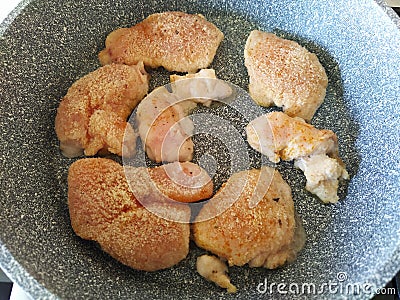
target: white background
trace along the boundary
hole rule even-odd
[[[0,0],[0,22],[2,22],[5,17],[11,12],[13,8],[15,8],[20,1],[21,0]]]

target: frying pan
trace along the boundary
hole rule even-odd
[[[400,93],[400,19],[380,1],[357,0],[349,1],[183,0],[179,1],[149,0],[125,1],[121,0],[59,1],[23,1],[0,27],[0,161],[1,165],[0,218],[0,265],[11,278],[34,298],[47,299],[142,299],[149,298],[166,299],[254,299],[267,296],[274,299],[302,297],[335,299],[346,297],[366,299],[389,281],[400,268],[400,157],[399,153]],[[97,53],[103,48],[107,34],[118,27],[133,26],[151,13],[176,10],[202,14],[222,30],[225,36],[212,65],[220,78],[247,90],[248,79],[243,59],[243,47],[248,34],[253,29],[269,31],[298,42],[316,54],[325,68],[329,79],[326,99],[312,121],[316,127],[334,130],[339,137],[340,153],[352,179],[341,184],[339,191],[340,201],[334,205],[324,205],[304,190],[305,178],[290,162],[277,166],[292,188],[294,201],[308,237],[305,247],[295,262],[276,270],[244,267],[230,267],[230,277],[239,290],[237,294],[230,295],[198,275],[195,270],[195,257],[205,252],[192,245],[188,258],[171,269],[150,273],[137,271],[122,265],[100,250],[96,244],[76,237],[70,226],[67,203],[67,170],[73,160],[61,156],[54,130],[54,119],[60,99],[75,80],[98,67]],[[156,86],[164,81],[168,74],[161,69],[152,72],[153,78],[152,85]]]

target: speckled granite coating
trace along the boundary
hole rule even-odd
[[[263,0],[163,1],[110,1],[38,1],[24,2],[0,27],[0,231],[0,263],[10,277],[37,299],[222,299],[254,299],[261,297],[257,287],[262,291],[264,282],[302,285],[310,283],[317,287],[315,293],[306,297],[339,299],[349,297],[343,290],[329,293],[325,285],[324,295],[317,295],[322,284],[336,283],[338,287],[348,284],[369,284],[378,287],[384,286],[400,268],[400,165],[399,161],[400,85],[400,19],[379,2],[361,0],[347,1],[267,1]],[[167,10],[181,10],[204,15],[224,32],[225,38],[212,65],[220,78],[246,89],[248,80],[243,61],[243,46],[251,29],[267,30],[297,41],[317,54],[327,71],[329,82],[326,100],[312,121],[317,126],[337,131],[340,143],[340,153],[349,170],[351,181],[341,186],[340,193],[342,200],[336,205],[323,205],[303,189],[305,178],[288,162],[278,166],[284,177],[293,188],[294,199],[308,236],[307,244],[296,262],[278,270],[231,268],[230,275],[240,292],[231,296],[198,276],[194,268],[196,255],[203,252],[194,247],[187,259],[171,269],[153,273],[139,272],[123,266],[98,249],[95,244],[82,240],[73,234],[69,221],[66,192],[67,167],[73,162],[60,154],[53,127],[56,110],[60,99],[75,80],[98,66],[96,55],[103,47],[104,40],[108,33],[118,27],[132,25],[152,13]],[[261,296],[278,299],[298,298],[306,295],[279,294],[276,289]],[[167,72],[155,71],[160,79],[151,83],[156,85],[167,81]],[[373,295],[362,292],[350,298],[366,299]]]

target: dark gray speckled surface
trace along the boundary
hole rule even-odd
[[[374,1],[289,1],[225,0],[203,1],[188,0],[176,1],[94,1],[37,1],[24,2],[0,28],[0,187],[0,263],[11,278],[25,289],[33,298],[92,299],[221,299],[260,298],[257,286],[266,280],[270,283],[298,284],[311,283],[318,287],[331,282],[343,287],[347,284],[370,284],[376,287],[383,287],[400,268],[400,157],[399,153],[400,93],[400,22],[393,12]],[[308,237],[306,246],[296,262],[278,270],[231,268],[230,277],[240,290],[238,294],[230,295],[199,277],[194,270],[195,256],[202,252],[194,247],[187,259],[171,269],[154,273],[139,272],[123,266],[99,250],[95,244],[80,239],[74,235],[70,226],[66,201],[66,184],[67,168],[73,162],[60,154],[53,127],[56,110],[60,99],[75,80],[98,66],[97,55],[108,33],[118,27],[132,25],[152,13],[166,10],[181,10],[191,13],[202,13],[225,33],[225,38],[212,65],[220,78],[246,89],[248,81],[242,55],[246,37],[252,29],[268,30],[297,41],[316,53],[327,71],[329,82],[326,100],[312,121],[317,127],[332,129],[338,134],[341,154],[351,176],[350,182],[341,186],[340,193],[342,200],[336,205],[323,205],[304,190],[304,177],[289,163],[280,164],[279,169],[292,187],[297,209],[302,217]],[[344,292],[329,293],[325,287],[325,294],[306,297],[339,299],[350,297]],[[166,82],[167,72],[155,71],[153,85]],[[275,288],[272,298],[281,299],[300,297],[293,294],[280,295]],[[361,293],[350,298],[368,299],[373,294]],[[342,271],[347,279],[341,282],[336,275]]]

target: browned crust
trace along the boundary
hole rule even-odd
[[[188,72],[195,72],[199,69],[208,67],[215,55],[218,47],[223,38],[223,33],[213,24],[209,22],[201,15],[183,13],[174,11],[152,14],[144,20],[131,28],[122,28],[110,33],[106,40],[106,48],[99,53],[99,60],[103,65],[113,62],[131,65],[143,61],[145,65],[154,68],[162,66],[169,71]]]
[[[218,192],[202,209],[197,217],[196,221],[213,215],[223,207],[231,206],[221,214],[206,221],[193,224],[193,234],[194,240],[198,246],[210,251],[222,258],[227,260],[229,264],[241,266],[248,263],[254,266],[265,266],[269,268],[274,268],[285,263],[291,253],[282,251],[290,245],[293,239],[295,223],[294,216],[294,206],[291,195],[291,189],[278,173],[271,168],[264,167],[260,170],[244,171],[234,174]],[[238,188],[244,184],[244,188],[236,195]],[[254,202],[254,198],[259,200]]]
[[[206,185],[201,185],[201,187],[196,188],[190,187],[189,183],[187,185],[177,182],[171,181],[170,176],[166,171],[164,167],[150,169],[150,175],[152,180],[156,183],[157,187],[163,194],[172,199],[179,202],[187,203],[192,202],[196,202],[200,200],[210,198],[213,192],[213,182],[204,169],[192,163],[188,162],[184,162],[179,164],[182,166],[183,173],[189,178],[189,181],[192,177],[194,181],[196,177],[201,176],[203,180],[201,180],[202,183],[207,181]],[[198,182],[200,183],[200,179]]]
[[[60,142],[60,149],[68,153],[68,149],[85,150],[85,154],[89,156],[94,155],[102,149],[122,156],[123,139],[126,127],[130,127],[126,121],[133,109],[148,92],[148,76],[142,64],[135,66],[130,66],[111,64],[98,69],[77,80],[69,89],[59,106],[55,121],[55,129]],[[132,128],[127,128],[130,135],[134,134]]]
[[[155,201],[159,209],[168,210],[169,214],[181,215],[186,223],[169,221],[159,217],[150,212],[138,202],[128,185],[123,167],[112,160],[100,158],[89,158],[76,161],[70,167],[68,175],[68,201],[71,223],[76,234],[85,239],[97,241],[102,249],[121,262],[133,268],[141,270],[152,271],[171,267],[186,257],[189,250],[189,241],[190,229],[188,224],[190,217],[190,208],[185,204],[168,204]],[[163,175],[152,177],[156,182],[162,179],[163,183],[159,186],[168,186]],[[199,194],[193,195],[197,197],[201,195],[210,197],[202,189],[198,189]],[[155,168],[153,172],[163,174],[162,168]],[[138,182],[136,189],[145,188],[142,182]],[[193,193],[187,193],[186,197],[192,197]],[[184,194],[176,197],[185,199]]]

